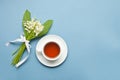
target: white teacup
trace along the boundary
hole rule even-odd
[[[55,41],[48,41],[44,43],[41,50],[42,50],[41,53],[45,59],[49,60],[50,61],[54,61],[60,58],[61,54],[61,44],[59,42]]]

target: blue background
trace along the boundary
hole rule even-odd
[[[0,80],[120,80],[120,0],[10,0],[12,1],[6,0],[0,0]],[[35,52],[36,45],[39,39],[37,39],[31,42],[32,47],[30,56],[27,62],[18,69],[10,65],[13,57],[12,56],[12,52],[16,49],[17,49],[19,45],[11,45],[8,47],[5,46],[5,43],[11,40],[13,40],[19,37],[19,35],[23,32],[21,24],[22,20],[23,14],[26,9],[28,9],[31,13],[33,18],[37,18],[38,19],[43,23],[48,19],[53,19],[54,21],[53,25],[49,32],[49,34],[54,34],[59,35],[64,38],[69,48],[68,56],[66,61],[60,66],[55,68],[49,68],[44,66],[40,63],[39,62],[36,57]]]

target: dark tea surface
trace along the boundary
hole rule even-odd
[[[51,58],[54,58],[58,56],[60,52],[60,47],[58,46],[59,45],[54,42],[50,42],[46,44],[44,48],[44,51],[45,55]]]

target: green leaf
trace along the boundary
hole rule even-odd
[[[53,23],[53,20],[47,20],[43,25],[44,27],[43,31],[38,35],[38,37],[45,36],[43,35],[47,34]]]
[[[25,36],[26,38],[28,34],[28,33],[25,29],[24,22],[32,20],[31,19],[31,13],[27,10],[26,10],[23,16],[22,24]]]
[[[15,50],[12,55],[13,56],[18,52],[19,48]]]
[[[17,51],[17,54],[14,54],[14,57],[11,64],[14,65],[16,65],[20,60],[23,54],[23,52],[24,52],[26,47],[24,43],[23,44],[22,43],[20,47]]]

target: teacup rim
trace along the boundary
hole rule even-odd
[[[48,41],[43,45],[42,50],[41,52],[44,57],[48,60],[53,61],[58,59],[61,55],[61,47],[59,43],[55,41]],[[51,58],[46,55],[45,54],[44,49],[45,45],[49,44],[47,43],[52,43],[51,42],[55,43],[59,46],[60,50],[59,54],[57,54],[59,55],[54,58]]]

